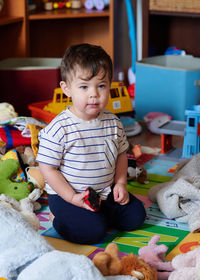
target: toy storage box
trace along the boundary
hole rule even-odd
[[[0,61],[0,102],[6,102],[10,103],[14,106],[15,110],[18,114],[22,116],[26,116],[30,114],[28,108],[28,104],[35,102],[47,100],[52,99],[54,90],[59,85],[60,79],[60,68],[61,58],[11,58]]]
[[[146,58],[136,63],[136,84],[135,101],[136,119],[142,120],[145,115],[150,112],[162,112],[171,115],[174,120],[185,121],[185,111],[189,106],[199,104],[200,102],[200,58],[195,58],[191,56],[167,55],[169,56],[158,56]]]

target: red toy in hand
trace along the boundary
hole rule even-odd
[[[84,198],[84,202],[91,208],[96,212],[99,210],[101,202],[101,200],[98,193],[90,187],[88,187],[87,190],[89,191],[88,196],[87,194]]]

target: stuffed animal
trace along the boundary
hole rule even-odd
[[[33,228],[26,220],[21,213],[13,209],[0,205],[0,219],[1,223],[0,232],[0,278],[10,280],[45,280],[43,279],[54,280],[58,279],[61,280],[71,279],[86,280],[104,280],[108,279],[117,280],[138,280],[134,277],[121,275],[120,276],[104,277],[89,258],[85,256],[62,251],[56,250],[37,232]]]
[[[17,150],[19,152],[24,164],[30,166],[35,166],[36,164],[35,160],[35,156],[31,147],[29,146],[19,146],[14,149]]]
[[[2,160],[14,159],[19,162],[19,168],[16,174],[13,175],[11,179],[13,181],[18,181],[16,182],[23,181],[27,181],[33,183],[34,187],[40,188],[41,192],[43,191],[45,185],[45,181],[44,178],[41,173],[38,166],[35,166],[35,157],[34,155],[31,147],[20,146],[15,149],[11,150],[9,150],[2,158]]]
[[[1,104],[0,102],[0,121],[2,121],[12,118],[17,117],[18,115],[15,111],[14,107],[10,104],[6,102],[2,102]],[[2,2],[1,0],[0,7]]]
[[[42,175],[38,166],[30,166],[25,169],[27,177],[27,179],[28,181],[33,183],[33,185],[41,190],[41,192],[43,192],[45,184],[45,181],[43,175]]]
[[[130,254],[127,256],[125,256],[120,259],[119,256],[119,250],[118,246],[114,243],[109,243],[106,248],[105,251],[101,252],[98,253],[94,256],[93,261],[95,265],[100,271],[104,276],[115,275],[128,275],[136,277],[136,279],[151,280],[157,280],[157,271],[153,268],[152,268],[146,263],[141,259],[139,259],[136,255]]]
[[[98,253],[94,256],[93,261],[95,265],[101,272],[104,276],[113,275],[119,275],[122,269],[121,260],[120,262],[119,255],[119,249],[116,243],[111,243],[109,244],[108,244],[105,250],[106,251],[100,252]]]
[[[156,269],[158,272],[158,279],[161,280],[167,280],[170,274],[173,269],[171,262],[166,262],[164,261],[165,253],[167,252],[168,248],[167,246],[163,244],[161,245],[157,245],[158,241],[160,240],[160,236],[156,235],[151,238],[151,239],[148,243],[148,245],[143,247],[139,249],[138,254],[140,258],[141,258],[152,267]]]
[[[138,166],[137,163],[136,159],[132,158],[128,158],[128,163],[127,176],[127,180],[133,180],[143,184],[147,184],[149,183],[148,179],[148,175],[147,172],[143,166]]]
[[[139,257],[131,253],[127,256],[122,257],[121,261],[122,263],[122,269],[121,274],[124,275],[131,275],[136,277],[137,279],[142,280],[157,280],[157,271],[153,268],[151,268],[143,259],[137,258]]]
[[[7,160],[0,161],[0,194],[4,194],[12,197],[17,200],[21,200],[29,195],[32,187],[32,183],[26,182],[14,182],[10,180],[13,174],[14,174],[18,171],[19,167],[19,162],[13,159],[9,159]]]
[[[12,175],[12,177],[10,178],[12,181],[21,182],[26,180],[25,174],[26,175],[24,171],[25,171],[24,164],[22,160],[20,152],[16,149],[12,149],[5,153],[1,160],[4,161],[4,160],[13,159],[19,162],[19,167],[16,173]]]
[[[20,212],[31,225],[32,223],[32,225],[36,231],[38,230],[40,226],[40,222],[35,213],[34,212],[35,210],[39,210],[41,208],[40,204],[35,201],[40,197],[40,190],[38,189],[34,189],[33,192],[31,192],[27,198],[24,198],[19,201],[11,197],[4,194],[1,194],[0,197],[0,204],[5,206],[9,208],[12,208]]]
[[[198,247],[193,250],[186,253],[175,256],[172,260],[172,265],[174,269],[174,270],[170,275],[168,279],[171,280],[175,280],[179,279],[184,280],[199,280],[200,278],[200,248]]]

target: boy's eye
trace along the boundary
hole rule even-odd
[[[99,88],[105,88],[105,86],[106,85],[103,84],[99,85]]]
[[[80,88],[84,90],[87,89],[87,86],[81,86]]]

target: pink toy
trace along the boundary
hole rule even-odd
[[[174,271],[170,274],[169,279],[170,280],[175,280],[179,279],[184,280],[196,280],[200,279],[200,249],[199,247],[195,249],[184,254],[181,254],[174,257],[172,261],[172,266],[174,267]]]
[[[151,132],[158,134],[160,134],[159,128],[163,126],[165,124],[169,122],[172,118],[172,117],[167,114],[160,112],[150,112],[144,116],[144,121],[146,122],[147,126]]]
[[[170,274],[173,270],[173,268],[171,262],[164,262],[165,254],[167,252],[168,248],[167,246],[163,244],[161,245],[157,245],[158,241],[160,240],[160,236],[156,235],[151,238],[151,239],[148,243],[148,245],[139,249],[138,253],[139,255],[145,262],[158,271],[158,279],[161,280],[167,280]]]

